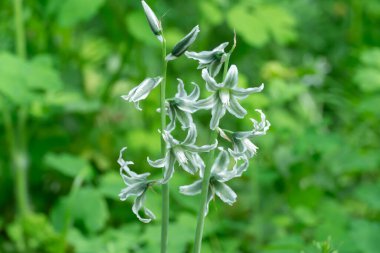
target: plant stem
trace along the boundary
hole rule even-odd
[[[14,6],[14,15],[15,13],[14,19],[16,35],[16,51],[18,56],[24,59],[26,58],[26,52],[25,35],[23,23],[22,0],[13,0]]]
[[[162,208],[161,241],[161,253],[167,253],[168,239],[169,214],[170,203],[169,200],[169,185],[169,183],[162,184]],[[165,60],[166,54],[166,41],[163,36],[162,47],[162,58],[163,68],[162,79],[160,87],[160,99],[161,121],[161,132],[163,133],[166,127],[166,111],[165,104],[167,71],[167,61]],[[166,151],[166,144],[163,138],[161,136],[161,154],[164,158]]]
[[[201,204],[200,209],[198,214],[196,231],[194,244],[194,248],[193,253],[200,253],[201,251],[203,232],[204,228],[205,216],[205,212],[207,207],[207,203],[209,187],[211,172],[211,167],[214,159],[215,149],[210,152],[208,161],[205,168],[204,175],[202,183],[201,200]],[[228,70],[229,64],[230,55],[231,55],[236,46],[236,33],[234,39],[234,43],[232,47],[228,53],[224,64],[223,77],[223,81],[225,78]],[[217,137],[218,131],[214,130],[210,136],[210,143],[214,141]]]
[[[10,118],[8,115],[9,121],[8,134],[10,135],[9,140],[12,144],[13,147],[11,151],[12,162],[15,169],[15,185],[16,199],[21,217],[24,217],[30,210],[28,201],[27,182],[28,158],[26,151],[26,128],[25,130],[27,115],[27,110],[25,107],[21,107],[17,114],[17,137],[13,132],[14,127]],[[26,59],[26,47],[25,34],[23,20],[23,11],[22,0],[13,0],[14,8],[14,19],[16,38],[16,54],[22,59]]]
[[[209,155],[209,159],[206,165],[203,178],[202,185],[201,204],[200,209],[198,213],[197,224],[194,244],[194,248],[193,252],[196,253],[201,253],[202,239],[204,226],[205,218],[206,217],[205,213],[207,206],[207,200],[209,187],[209,183],[211,174],[211,165],[213,161],[214,157],[215,150],[212,150]],[[217,138],[217,132],[215,129],[210,136],[210,140],[213,140]]]

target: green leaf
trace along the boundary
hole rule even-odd
[[[360,200],[368,205],[368,207],[374,210],[380,211],[380,197],[379,199],[380,193],[380,181],[376,183],[365,183],[361,185],[355,189],[355,196]]]
[[[211,24],[216,25],[220,24],[223,20],[223,16],[221,11],[215,4],[215,3],[208,1],[201,1],[199,5],[200,5],[200,9],[202,13],[204,18],[210,22]]]
[[[92,168],[90,164],[85,160],[79,157],[69,154],[65,153],[59,154],[52,153],[48,153],[45,157],[44,159],[44,163],[48,166],[57,171],[67,176],[75,178],[79,173],[84,173],[85,177],[88,178],[91,176],[92,172]]]
[[[375,92],[380,90],[380,48],[375,48],[362,52],[360,59],[362,65],[359,67],[354,76],[354,80],[358,85],[362,91],[367,92]]]
[[[241,36],[250,45],[259,47],[263,46],[269,42],[272,37],[278,44],[285,44],[294,41],[296,38],[296,33],[295,29],[296,21],[292,15],[285,9],[274,5],[262,4],[253,7],[251,3],[244,2],[235,6],[228,12],[227,17],[228,24],[231,29],[236,29],[237,34]]]
[[[354,220],[352,223],[352,227],[350,232],[351,236],[351,240],[354,241],[360,253],[378,253],[379,249],[380,224],[375,222],[371,222],[363,220]]]
[[[113,172],[109,172],[109,173],[102,175],[99,180],[99,185],[98,189],[104,196],[115,200],[119,200],[119,199],[118,195],[122,188],[126,187],[125,186],[122,179],[118,173]]]
[[[71,198],[67,197],[62,198],[54,207],[51,213],[51,218],[53,222],[54,226],[58,231],[62,231],[65,225],[66,219],[70,217],[74,222],[74,224],[79,224],[83,226],[87,231],[93,233],[103,229],[109,217],[109,213],[107,204],[100,192],[95,189],[90,187],[86,187],[78,190]]]
[[[26,105],[48,93],[54,93],[62,87],[62,82],[57,72],[52,67],[49,60],[47,61],[41,57],[37,57],[29,61],[26,61],[14,55],[7,53],[0,53],[0,93],[17,105]]]
[[[64,27],[72,27],[76,25],[81,22],[87,21],[93,17],[102,6],[106,0],[64,0],[59,7],[57,19],[57,23]]]

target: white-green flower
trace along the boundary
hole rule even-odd
[[[138,174],[130,170],[129,166],[134,163],[130,161],[126,161],[122,158],[123,152],[127,149],[124,147],[120,152],[119,159],[118,157],[118,162],[120,166],[120,174],[122,178],[127,187],[121,190],[119,197],[121,201],[125,201],[130,197],[135,196],[134,204],[133,205],[132,210],[141,222],[147,223],[156,218],[155,216],[148,208],[144,207],[145,198],[147,190],[154,181],[148,179],[151,173]],[[144,213],[148,218],[142,218],[138,212],[142,209]]]
[[[210,202],[216,195],[224,202],[231,205],[236,201],[237,194],[225,183],[233,178],[241,176],[242,172],[245,171],[248,166],[248,162],[246,161],[239,165],[236,162],[232,170],[229,169],[230,165],[230,158],[228,152],[221,148],[219,148],[220,152],[217,157],[212,166],[207,199],[207,206],[206,211],[204,215],[207,215],[208,211],[208,207]],[[180,193],[187,195],[196,195],[201,193],[202,187],[202,179],[196,181],[192,184],[180,187]],[[200,175],[203,179],[203,171],[202,169]]]
[[[199,63],[198,69],[202,69],[207,68],[211,76],[214,77],[218,74],[222,66],[226,59],[227,55],[224,51],[225,47],[227,47],[229,43],[225,42],[226,43],[223,43],[217,47],[210,51],[203,51],[198,53],[196,52],[184,52],[187,57],[198,61]]]
[[[193,122],[192,116],[191,114],[198,110],[197,104],[196,104],[200,94],[200,90],[198,84],[192,83],[194,87],[193,91],[188,95],[184,87],[184,82],[180,79],[176,79],[179,81],[178,86],[178,90],[174,98],[168,99],[166,101],[166,108],[168,116],[169,116],[170,122],[167,127],[167,130],[170,131],[174,130],[175,126],[176,119],[181,123],[183,129],[189,128]]]
[[[196,40],[197,36],[200,31],[199,27],[197,24],[191,31],[191,32],[186,35],[182,40],[177,43],[170,54],[166,56],[166,61],[174,60],[175,59],[182,55],[194,42]]]
[[[159,40],[161,43],[163,40],[162,33],[162,29],[160,21],[158,19],[153,11],[149,6],[144,0],[141,1],[147,20],[149,25],[152,31],[156,36]]]
[[[181,142],[173,138],[169,131],[164,130],[162,136],[166,144],[166,153],[164,158],[155,161],[151,161],[148,156],[148,162],[152,167],[159,168],[165,168],[164,176],[161,183],[167,183],[173,175],[174,171],[174,167],[176,162],[186,171],[191,174],[195,174],[199,170],[203,170],[205,165],[202,159],[198,153],[203,152],[207,152],[211,150],[216,148],[217,142],[212,145],[204,145],[199,147],[194,144],[196,140],[197,135],[197,131],[195,126],[193,123],[189,128],[187,136],[184,141]]]
[[[220,119],[225,115],[226,110],[230,113],[238,118],[243,118],[247,113],[245,109],[239,104],[238,100],[246,98],[249,94],[260,92],[264,89],[264,84],[258,87],[248,88],[246,89],[237,87],[238,81],[238,71],[236,66],[232,65],[229,69],[225,78],[222,83],[218,84],[210,75],[207,69],[203,69],[202,73],[202,77],[206,82],[206,86],[207,90],[214,93],[214,94],[209,97],[198,102],[198,107],[202,109],[211,109],[212,117],[210,123],[210,128],[213,130],[217,128],[219,124]]]
[[[246,131],[236,132],[232,133],[230,138],[222,131],[224,130],[219,129],[222,137],[233,142],[233,149],[228,150],[235,159],[242,159],[247,160],[253,157],[257,153],[258,147],[250,139],[256,136],[265,135],[269,129],[271,124],[266,118],[265,114],[260,110],[256,110],[260,115],[261,119],[260,123],[254,119],[250,119],[253,123],[253,129],[250,131]]]
[[[121,96],[123,99],[129,102],[134,102],[135,106],[138,110],[142,110],[139,105],[139,102],[147,97],[153,89],[159,85],[162,80],[162,77],[156,77],[154,78],[147,78],[137,86],[134,88],[126,95]]]

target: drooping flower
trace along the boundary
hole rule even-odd
[[[152,31],[156,36],[161,43],[163,40],[162,33],[162,29],[160,21],[158,19],[153,11],[149,6],[144,0],[141,1],[147,20],[149,25]]]
[[[248,88],[246,89],[237,87],[238,81],[238,71],[236,65],[231,65],[223,82],[219,84],[210,75],[207,69],[203,69],[202,73],[202,77],[206,82],[206,86],[207,90],[214,93],[214,94],[205,99],[199,101],[197,106],[201,109],[211,109],[212,117],[210,123],[210,128],[213,130],[217,128],[219,124],[220,119],[225,115],[226,110],[230,113],[238,118],[243,118],[247,112],[239,103],[238,100],[246,98],[249,94],[260,92],[264,89],[264,84],[258,87]]]
[[[216,148],[217,143],[210,145],[197,146],[194,144],[196,140],[197,135],[197,131],[195,126],[193,123],[189,128],[187,136],[184,141],[181,142],[173,138],[169,131],[163,130],[162,136],[166,144],[166,153],[164,158],[159,159],[155,161],[151,161],[148,156],[148,162],[152,167],[159,168],[165,168],[162,183],[167,183],[173,175],[174,171],[174,166],[176,162],[186,171],[191,174],[195,174],[199,170],[203,170],[205,165],[202,159],[198,153],[203,152],[207,152],[211,150]]]
[[[191,83],[194,85],[194,89],[189,96],[184,88],[184,82],[180,79],[176,79],[179,81],[178,86],[178,90],[174,98],[168,99],[166,101],[166,108],[170,121],[167,127],[167,130],[170,131],[174,130],[175,126],[176,118],[181,124],[183,129],[189,128],[192,123],[193,125],[193,120],[191,114],[198,110],[196,103],[198,98],[199,98],[200,92],[199,86],[195,83]]]
[[[162,80],[162,77],[156,77],[154,78],[147,78],[137,86],[134,88],[126,95],[121,96],[123,99],[129,102],[134,102],[135,106],[138,110],[142,110],[139,105],[139,102],[147,97],[153,89],[159,85]]]
[[[133,205],[132,210],[135,214],[139,220],[145,223],[149,223],[153,219],[155,219],[155,215],[148,208],[144,207],[145,197],[146,197],[146,193],[149,187],[154,181],[148,179],[150,173],[137,174],[128,167],[134,163],[131,161],[125,161],[123,158],[123,153],[126,149],[126,147],[121,149],[120,154],[118,160],[120,166],[120,174],[122,178],[127,187],[121,190],[119,197],[121,201],[125,201],[130,197],[135,196],[134,204]],[[139,213],[141,209],[148,218],[142,218]]]
[[[184,52],[187,57],[198,61],[199,63],[198,69],[202,69],[207,68],[211,76],[214,77],[218,74],[222,66],[226,59],[227,55],[224,51],[225,47],[227,47],[229,43],[225,42],[226,43],[223,43],[217,47],[210,51],[203,51],[198,53],[196,52]]]
[[[250,131],[246,131],[236,132],[232,133],[230,138],[225,134],[223,130],[219,129],[222,137],[233,142],[233,148],[229,150],[230,154],[236,159],[238,160],[242,159],[247,160],[253,157],[257,153],[258,147],[250,140],[256,136],[265,135],[269,129],[271,124],[266,118],[265,114],[260,110],[256,110],[260,115],[261,119],[260,123],[254,119],[250,119],[253,123],[253,129]]]
[[[220,151],[211,168],[211,173],[208,192],[207,201],[207,206],[206,211],[204,215],[207,215],[208,211],[208,207],[210,202],[216,195],[224,202],[231,205],[236,201],[237,196],[235,192],[226,184],[226,182],[236,177],[240,177],[243,172],[245,171],[248,166],[248,161],[244,161],[243,163],[239,165],[236,162],[232,170],[229,169],[230,165],[230,160],[227,150],[226,152],[223,148],[219,148]],[[191,195],[189,196],[200,194],[202,189],[203,173],[202,169],[200,175],[201,179],[196,181],[192,184],[180,187],[180,192],[185,195]]]
[[[196,40],[197,36],[200,31],[199,26],[197,25],[180,41],[177,43],[170,54],[166,56],[166,61],[174,60],[175,59],[182,55],[194,42]]]

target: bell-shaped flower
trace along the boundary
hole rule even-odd
[[[238,165],[236,162],[232,170],[229,169],[230,165],[230,158],[228,152],[223,149],[224,148],[219,148],[220,152],[214,162],[211,168],[211,172],[207,200],[207,206],[206,211],[204,215],[207,215],[208,211],[208,207],[210,202],[216,195],[224,202],[231,205],[236,201],[237,194],[225,183],[233,178],[241,176],[242,172],[245,171],[248,166],[248,162],[246,161],[242,164]],[[180,187],[180,193],[187,195],[196,195],[201,193],[202,187],[202,179],[196,181],[192,184]],[[203,171],[201,171],[200,175],[203,179]]]
[[[138,110],[142,110],[139,105],[139,102],[147,97],[153,89],[159,85],[163,78],[159,77],[154,77],[156,78],[147,78],[137,86],[131,90],[128,94],[129,95],[123,95],[122,98],[127,101],[130,102],[134,102],[135,106]]]
[[[250,139],[256,136],[265,135],[269,129],[271,124],[266,118],[265,114],[260,110],[255,110],[261,115],[261,121],[259,122],[254,119],[250,119],[253,123],[253,129],[250,131],[246,131],[236,132],[232,133],[231,139],[233,144],[233,149],[229,149],[230,154],[236,159],[242,159],[246,160],[252,158],[257,152],[258,148]]]
[[[163,40],[162,33],[162,29],[160,21],[158,19],[153,11],[149,6],[144,0],[141,1],[147,20],[149,25],[152,31],[156,36],[161,43]]]
[[[170,54],[166,56],[166,61],[174,60],[175,59],[182,55],[194,42],[196,40],[197,36],[200,31],[199,27],[197,24],[191,31],[191,32],[186,35],[182,40],[177,43]]]
[[[207,152],[211,150],[216,148],[217,142],[215,144],[211,145],[196,146],[195,143],[197,135],[197,131],[195,126],[193,123],[189,128],[187,136],[184,141],[181,142],[173,138],[169,131],[164,130],[162,136],[166,144],[166,153],[164,158],[155,161],[151,161],[148,156],[148,162],[152,167],[159,168],[164,168],[164,174],[163,178],[161,182],[166,184],[170,179],[174,172],[174,167],[176,162],[187,172],[191,174],[195,174],[199,170],[203,170],[205,165],[202,159],[198,153],[203,152]]]
[[[198,61],[199,63],[198,69],[202,69],[207,68],[211,76],[214,77],[218,74],[222,66],[226,59],[227,55],[224,51],[224,49],[228,46],[229,42],[224,42],[226,43],[223,43],[217,47],[210,51],[203,51],[198,53],[196,52],[184,52],[187,57]]]
[[[145,197],[146,197],[146,193],[149,187],[154,181],[148,180],[148,176],[150,176],[150,173],[138,174],[130,170],[129,166],[134,163],[130,161],[125,161],[122,157],[123,153],[126,149],[126,147],[120,150],[120,155],[118,159],[118,162],[120,166],[120,174],[123,179],[124,183],[126,184],[126,188],[122,189],[119,195],[120,200],[123,201],[127,200],[130,197],[135,196],[134,204],[133,205],[132,210],[140,221],[147,223],[154,219],[155,219],[155,215],[148,208],[144,207]],[[142,218],[139,213],[142,209],[147,218]]]
[[[220,119],[225,115],[226,110],[230,113],[238,118],[243,118],[247,113],[245,109],[239,104],[238,100],[246,98],[249,94],[260,92],[264,89],[264,84],[258,87],[248,88],[246,89],[237,87],[238,81],[238,71],[236,66],[232,65],[229,69],[225,78],[222,83],[218,84],[210,75],[207,69],[203,69],[202,73],[202,77],[206,82],[206,86],[207,90],[214,93],[214,94],[207,98],[202,100],[198,101],[198,107],[201,109],[211,109],[212,117],[210,123],[210,128],[213,130],[217,128],[219,124]]]
[[[191,114],[198,110],[196,102],[199,97],[200,93],[199,87],[196,83],[192,83],[194,87],[193,91],[188,95],[184,87],[184,82],[180,79],[176,79],[179,81],[178,86],[178,90],[174,98],[168,99],[166,101],[166,108],[168,116],[169,116],[170,122],[167,127],[167,131],[171,131],[175,129],[175,124],[177,119],[181,124],[183,129],[189,128],[193,123],[192,115]]]

